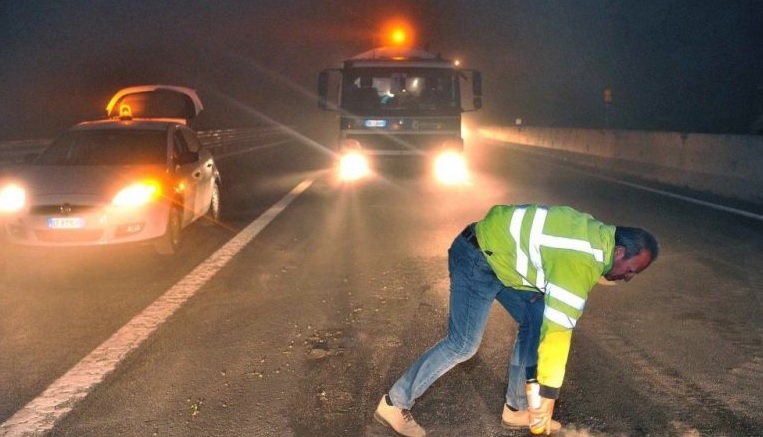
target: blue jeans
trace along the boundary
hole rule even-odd
[[[458,235],[449,249],[450,297],[450,311],[446,336],[421,356],[390,389],[389,396],[395,407],[409,410],[418,398],[441,376],[458,364],[467,360],[476,353],[481,341],[493,301],[497,300],[519,325],[508,370],[508,381],[505,399],[506,404],[519,410],[527,409],[525,390],[525,381],[535,376],[537,365],[537,349],[544,308],[543,296],[539,293],[518,290],[504,286],[495,275],[486,260],[486,256],[463,235]]]

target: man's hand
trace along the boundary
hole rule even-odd
[[[536,409],[531,407],[529,408],[530,416],[530,430],[532,434],[540,434],[545,433],[546,435],[550,435],[551,429],[551,424],[552,416],[556,400],[547,398],[541,397],[540,407]]]

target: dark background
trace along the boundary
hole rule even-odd
[[[418,30],[417,45],[463,61],[466,68],[481,69],[485,86],[485,106],[477,115],[482,122],[512,124],[520,117],[525,125],[747,134],[761,111],[761,87],[763,83],[763,6],[759,0],[703,1],[675,0],[631,1],[501,1],[437,0],[400,1],[280,0],[250,1],[109,1],[81,0],[75,2],[0,0],[0,140],[50,137],[80,120],[102,117],[107,100],[119,87],[160,82],[197,88],[207,108],[197,127],[202,128],[243,127],[273,122],[291,125],[324,122],[314,94],[319,71],[379,44],[378,31],[387,19],[404,16]],[[607,118],[602,94],[607,87],[613,94]]]

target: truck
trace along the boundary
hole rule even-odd
[[[385,46],[366,51],[343,61],[342,67],[326,69],[320,72],[318,84],[319,108],[339,111],[339,137],[337,143],[337,166],[340,180],[355,180],[374,173],[381,162],[415,160],[430,163],[435,177],[441,183],[462,183],[469,177],[464,152],[464,143],[461,132],[462,112],[480,109],[482,105],[482,80],[480,71],[460,68],[459,62],[419,48],[395,46]]]

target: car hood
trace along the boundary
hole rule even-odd
[[[121,189],[130,184],[151,178],[162,180],[166,179],[166,172],[163,166],[124,166],[120,167],[110,166],[28,166],[15,173],[14,178],[26,188],[32,198],[61,198],[87,196],[109,200]]]

